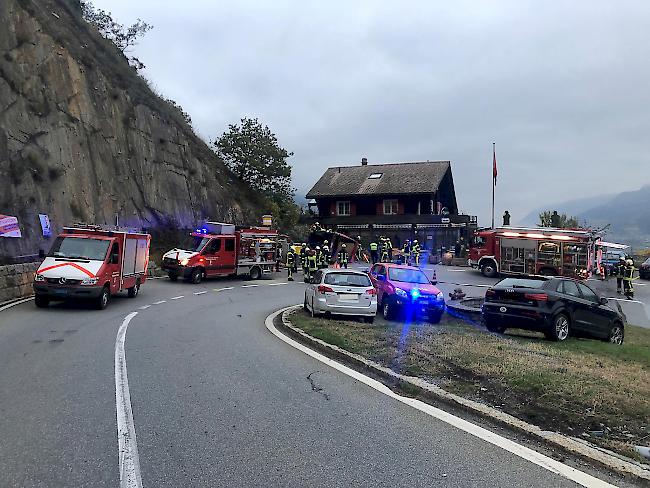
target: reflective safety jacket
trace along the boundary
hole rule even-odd
[[[289,250],[286,257],[286,262],[287,266],[293,266],[295,257],[293,251]]]
[[[614,270],[616,274],[616,278],[623,278],[625,274],[626,264],[619,262],[614,266]]]
[[[317,258],[316,254],[311,254],[307,256],[308,269],[311,271],[315,271],[318,269]]]
[[[347,250],[341,249],[338,253],[338,257],[340,262],[343,263],[348,263],[349,257]]]
[[[419,243],[417,244],[413,244],[411,249],[413,254],[417,255],[421,252],[421,248],[419,244]]]
[[[377,251],[378,249],[378,244],[374,241],[369,244],[369,249],[372,251]]]
[[[627,266],[625,267],[623,279],[626,281],[632,281],[634,277],[635,268],[632,264],[632,266]]]

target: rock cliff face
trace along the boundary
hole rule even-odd
[[[0,255],[32,254],[50,245],[42,239],[38,213],[49,214],[55,233],[62,226],[77,221],[114,225],[118,215],[120,225],[149,228],[153,231],[169,226],[192,227],[200,219],[209,218],[241,223],[257,220],[255,196],[230,173],[219,158],[195,135],[177,110],[153,93],[129,65],[123,55],[81,18],[78,0],[1,0],[0,5],[0,173],[0,214],[17,215],[24,238],[18,239],[0,238]]]

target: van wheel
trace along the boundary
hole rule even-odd
[[[201,269],[197,268],[192,272],[190,281],[194,284],[200,284],[203,278],[203,273]]]
[[[497,276],[497,271],[496,267],[493,262],[489,262],[487,263],[482,265],[481,268],[481,272],[484,276],[489,278],[493,278]]]
[[[139,293],[140,284],[138,283],[137,282],[135,286],[128,289],[128,297],[131,298],[135,298]]]
[[[47,308],[49,305],[50,299],[45,296],[39,295],[35,295],[35,303],[36,307],[41,308]]]
[[[249,275],[251,280],[256,280],[260,279],[261,275],[261,271],[259,267],[258,266],[254,266],[256,267],[251,268]]]
[[[100,295],[96,300],[95,306],[97,310],[102,310],[106,308],[110,300],[110,291],[108,287],[104,287]]]

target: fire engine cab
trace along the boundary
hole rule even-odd
[[[47,307],[51,301],[77,299],[92,300],[98,309],[104,309],[108,304],[111,296],[127,289],[128,296],[132,298],[138,295],[140,287],[146,280],[149,257],[150,235],[122,230],[107,230],[97,226],[86,224],[78,224],[71,227],[64,227],[63,231],[55,240],[48,255],[42,253],[43,261],[36,272],[34,280],[35,303],[37,307]]]
[[[233,275],[243,275],[255,280],[273,271],[278,253],[278,233],[268,228],[248,228],[236,230],[235,225],[216,222],[207,222],[190,234],[192,240],[185,249],[174,248],[163,255],[162,266],[172,281],[176,281],[179,277],[196,284],[200,283],[204,278]]]
[[[599,261],[601,254],[597,249],[597,245],[600,241],[600,236],[592,231],[548,228],[503,227],[492,229],[484,229],[476,232],[470,250],[469,265],[480,270],[485,277],[495,277],[500,273],[557,276],[564,276],[585,279],[592,275],[601,266]]]

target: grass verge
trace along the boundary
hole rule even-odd
[[[387,322],[378,317],[373,326],[359,321],[324,317],[312,318],[300,309],[289,317],[293,324],[313,336],[389,367],[399,373],[421,377],[449,391],[487,404],[545,429],[587,439],[602,446],[646,462],[634,452],[633,445],[650,445],[650,330],[627,326],[624,346],[617,346],[599,341],[573,338],[561,344],[547,341],[539,334],[515,330],[503,336],[488,333],[482,328],[446,315],[438,325],[407,321]]]

